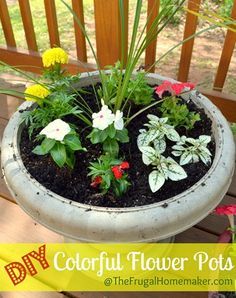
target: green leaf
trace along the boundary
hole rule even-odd
[[[160,119],[158,116],[152,114],[148,114],[147,117],[148,119],[157,123],[159,123]]]
[[[153,142],[155,150],[160,154],[164,152],[165,152],[166,148],[166,143],[164,138],[158,138],[153,141]]]
[[[111,184],[111,177],[108,173],[102,176],[103,182],[103,186],[106,188],[104,189],[109,189]]]
[[[163,174],[156,170],[152,171],[149,175],[149,185],[151,189],[151,190],[153,193],[157,191],[162,187],[165,182],[165,178]]]
[[[55,146],[52,148],[50,152],[51,156],[55,162],[59,167],[62,167],[66,162],[67,156],[65,148],[65,145],[61,144],[60,142],[56,142]]]
[[[149,142],[151,142],[157,138],[161,136],[162,132],[160,130],[154,129],[150,129],[147,133]]]
[[[236,123],[231,123],[231,125],[230,126],[234,136],[235,134],[236,136]]]
[[[56,140],[48,138],[45,138],[41,144],[42,150],[46,153],[47,153],[52,149],[56,142]]]
[[[112,156],[117,156],[119,152],[119,146],[117,141],[113,139],[109,139],[109,137],[103,144],[103,150],[108,153]]]
[[[142,156],[143,163],[146,165],[150,165],[156,158],[156,153],[155,149],[149,146],[144,146],[139,148],[142,153],[143,153]]]
[[[116,130],[113,124],[109,125],[109,126],[106,130],[108,134],[108,135],[112,140],[114,138],[116,134]]]
[[[148,146],[150,142],[148,133],[146,131],[143,133],[139,134],[137,140],[137,144],[138,148],[146,146]]]
[[[140,147],[140,151],[144,154],[148,156],[152,157],[156,155],[156,152],[154,148],[150,146],[142,146],[144,147]]]
[[[211,164],[211,157],[207,154],[204,152],[200,152],[199,155],[200,158],[203,163],[207,165]]]
[[[206,144],[208,144],[211,140],[211,136],[207,135],[201,135],[200,134],[199,139],[201,142],[201,143]]]
[[[176,130],[174,129],[169,129],[166,134],[167,138],[172,141],[176,142],[179,141],[180,137]]]
[[[66,150],[66,163],[72,170],[74,167],[75,161],[75,157],[74,152],[70,150]]]
[[[187,178],[187,175],[184,169],[170,158],[166,158],[169,160],[172,160],[173,162],[173,163],[169,165],[168,170],[168,178],[173,181],[177,181]]]
[[[41,144],[41,145],[36,146],[32,151],[34,154],[40,155],[44,155],[48,154],[51,149],[52,149],[56,142],[56,140],[45,138]]]
[[[105,130],[93,129],[91,133],[90,133],[88,137],[90,138],[92,144],[102,143],[107,139],[108,135],[108,134],[107,130]]]
[[[64,140],[65,144],[69,146],[71,150],[77,151],[78,150],[84,150],[84,149],[81,145],[81,143],[79,137],[77,135],[73,135],[69,134],[70,135],[65,136]]]
[[[185,151],[181,156],[180,161],[180,165],[184,165],[188,164],[192,162],[192,155],[189,151]]]
[[[125,128],[121,130],[117,130],[116,132],[115,139],[122,143],[128,143],[129,141],[128,130]]]
[[[177,157],[181,156],[182,154],[182,152],[180,151],[174,151],[170,152],[173,153],[171,154]]]
[[[43,146],[39,145],[35,147],[32,151],[34,154],[39,155],[45,155],[49,152],[45,152],[42,147]]]

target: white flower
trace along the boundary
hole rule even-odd
[[[93,113],[92,115],[93,121],[93,127],[99,129],[99,130],[103,130],[107,128],[109,125],[113,123],[115,119],[115,115],[112,112],[108,107],[107,105],[103,105],[101,111],[97,113]]]
[[[124,127],[123,112],[120,112],[120,110],[117,110],[115,115],[114,126],[116,130],[122,130]]]
[[[63,141],[64,137],[71,131],[71,129],[68,123],[65,122],[60,119],[56,119],[48,124],[40,133],[40,135],[46,135],[47,138],[53,139],[57,141]]]

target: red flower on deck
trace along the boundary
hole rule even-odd
[[[90,185],[95,188],[102,183],[103,179],[102,181],[102,177],[98,176],[96,177],[95,177]]]
[[[177,95],[181,94],[184,90],[185,89],[191,90],[196,86],[192,83],[187,83],[189,82],[183,83],[172,83],[168,81],[164,81],[163,83],[155,88],[155,92],[157,93],[160,98],[162,98],[163,93],[166,91],[170,92],[172,96],[173,95]]]
[[[130,167],[128,162],[126,161],[123,162],[119,165],[113,166],[111,169],[116,179],[121,179],[123,175],[125,169],[129,169],[129,167]]]
[[[236,205],[221,205],[215,208],[217,209],[214,210],[214,214],[215,213],[219,215],[236,215]]]

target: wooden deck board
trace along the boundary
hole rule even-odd
[[[39,224],[34,222],[18,205],[8,201],[0,197],[0,243],[34,243],[32,242],[39,243],[52,243],[63,242],[63,237],[51,231]]]
[[[18,106],[22,103],[22,100],[20,100],[14,97],[6,95],[1,95],[0,101],[1,99],[0,117],[5,119],[9,119],[13,113],[17,110]]]

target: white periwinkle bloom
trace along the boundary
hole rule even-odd
[[[56,119],[48,124],[40,133],[40,135],[44,135],[48,138],[53,139],[57,141],[63,141],[64,137],[71,131],[71,129],[68,123],[65,122],[60,119]]]
[[[107,105],[103,105],[101,111],[97,113],[93,113],[92,115],[93,121],[93,127],[99,129],[99,130],[103,130],[107,128],[108,126],[114,122],[115,118],[115,116],[112,112]]]
[[[122,130],[124,127],[123,112],[120,112],[120,110],[117,110],[115,115],[114,126],[116,130]]]

